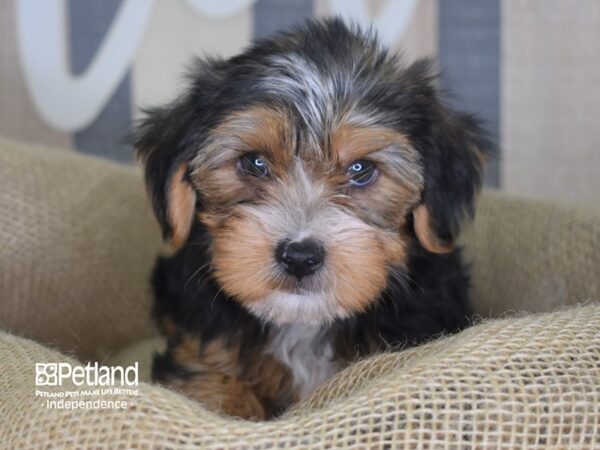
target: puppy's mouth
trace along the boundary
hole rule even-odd
[[[298,279],[284,274],[277,274],[276,279],[275,290],[283,292],[296,294],[299,295],[309,295],[322,292],[324,283],[321,276],[318,273],[307,278]]]

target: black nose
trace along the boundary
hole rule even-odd
[[[305,240],[300,242],[294,242],[284,241],[279,244],[275,251],[275,256],[277,260],[284,268],[287,273],[299,279],[312,274],[322,265],[325,257],[325,250],[321,245],[314,241],[310,240]]]

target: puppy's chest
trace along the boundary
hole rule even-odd
[[[271,331],[270,342],[266,350],[288,368],[293,379],[293,385],[300,398],[305,397],[342,368],[341,362],[336,358],[331,335],[321,328],[305,325],[293,324],[280,327]]]

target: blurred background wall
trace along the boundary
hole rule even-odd
[[[0,135],[19,140],[67,148],[127,163],[132,162],[131,151],[123,142],[135,119],[141,117],[141,108],[169,101],[181,88],[181,76],[192,56],[205,54],[232,55],[244,48],[252,37],[264,37],[279,29],[307,18],[337,15],[373,26],[388,45],[404,52],[408,60],[424,56],[437,57],[441,72],[441,85],[455,94],[451,101],[456,107],[478,113],[501,148],[500,159],[488,169],[487,184],[521,195],[569,200],[597,201],[600,194],[600,0],[175,0],[0,0]]]

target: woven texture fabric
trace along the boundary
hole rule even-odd
[[[50,344],[83,358],[102,358],[108,351],[116,349],[154,333],[149,311],[151,300],[148,278],[161,244],[158,228],[152,216],[138,171],[94,158],[80,156],[71,152],[40,149],[0,139],[0,328]]]
[[[493,192],[486,192],[480,198],[474,223],[468,227],[462,238],[466,260],[470,264],[472,276],[472,296],[474,309],[479,315],[496,317],[509,311],[541,312],[591,299],[600,299],[600,205],[568,205],[546,201],[522,199]]]
[[[600,303],[594,302],[557,312],[487,321],[456,335],[402,353],[378,355],[349,367],[276,422],[252,423],[219,416],[171,391],[142,383],[139,397],[101,396],[103,400],[128,400],[128,410],[49,410],[35,394],[34,363],[68,361],[65,351],[80,359],[104,359],[108,354],[156,333],[149,320],[150,295],[147,283],[151,266],[162,245],[147,202],[138,171],[66,152],[35,149],[0,139],[0,327],[6,332],[0,333],[0,448],[69,448],[78,447],[131,448],[341,448],[474,448],[591,449],[600,445]],[[464,236],[467,257],[472,264],[474,305],[481,315],[500,315],[508,310],[547,311],[600,297],[600,213],[589,208],[521,200],[487,192],[481,199],[477,219]],[[14,334],[53,346],[54,350]],[[60,390],[76,390],[75,386],[63,386]]]
[[[0,338],[0,355],[4,368],[0,381],[0,437],[9,448],[32,448],[45,445],[55,448],[91,447],[112,448],[287,448],[291,449],[324,448],[434,448],[457,449],[499,448],[558,449],[592,449],[600,445],[600,307],[596,304],[560,312],[483,323],[455,336],[420,347],[407,354],[376,356],[341,373],[309,399],[277,421],[254,423],[217,416],[176,394],[159,387],[142,384],[139,397],[101,396],[105,400],[129,400],[128,410],[48,410],[34,394],[34,363],[65,360],[60,354],[27,340],[4,334]],[[76,386],[63,386],[63,390],[75,390]]]

